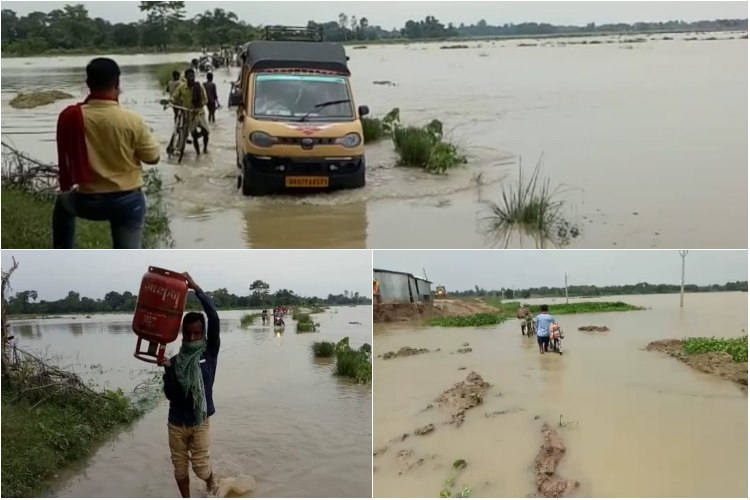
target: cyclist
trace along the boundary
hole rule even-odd
[[[207,120],[204,108],[208,103],[208,99],[205,87],[196,81],[195,71],[191,68],[185,70],[185,82],[179,85],[172,96],[172,102],[177,105],[189,109],[188,113],[189,129],[197,155],[200,155],[200,147],[198,142],[198,138],[203,137],[203,141],[204,153],[207,153],[207,148],[209,140],[209,133]]]
[[[521,323],[521,329],[522,335],[527,335],[530,330],[532,326],[533,319],[533,315],[531,314],[530,309],[528,305],[524,305],[518,310],[517,317]]]

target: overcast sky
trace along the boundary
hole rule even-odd
[[[14,291],[37,290],[40,300],[54,300],[64,297],[71,289],[91,298],[100,298],[110,291],[129,291],[137,293],[143,275],[150,265],[181,272],[189,271],[200,287],[208,291],[224,287],[234,294],[248,295],[251,281],[261,279],[270,284],[272,291],[281,288],[291,289],[299,295],[324,297],[331,293],[337,294],[347,290],[371,298],[372,261],[370,251],[259,251],[239,250],[205,251],[184,250],[102,251],[42,251],[2,250],[2,270],[6,270],[11,266],[13,255],[20,265],[10,281]]]
[[[500,250],[470,251],[374,251],[374,268],[408,272],[421,277],[425,268],[427,277],[437,285],[444,285],[450,290],[466,290],[478,285],[484,289],[546,287],[564,286],[564,274],[568,273],[569,285],[614,285],[633,284],[641,282],[679,284],[681,271],[681,259],[677,251],[587,251],[583,250],[555,251],[504,251]],[[702,285],[748,280],[747,251],[690,251],[686,259],[686,283]]]
[[[277,0],[273,2],[245,1],[187,1],[186,8],[188,17],[218,7],[235,12],[241,20],[254,25],[280,24],[305,25],[308,20],[325,21],[337,19],[340,12],[359,17],[367,17],[371,25],[379,25],[386,29],[401,28],[407,19],[422,19],[428,15],[433,15],[446,24],[450,22],[472,24],[483,18],[490,24],[538,22],[566,25],[582,25],[591,22],[598,23],[681,20],[690,21],[723,18],[748,18],[748,2],[643,2],[639,1],[557,2],[471,2],[465,1],[397,2],[393,1],[367,2],[290,2]],[[142,18],[137,1],[30,2],[2,1],[2,7],[24,14],[34,11],[51,11],[69,3],[80,3],[86,5],[92,17],[100,17],[115,22],[131,22]]]

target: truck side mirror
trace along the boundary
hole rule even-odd
[[[359,105],[358,111],[360,118],[366,116],[370,113],[369,107],[365,105],[361,105],[360,107]]]
[[[243,98],[242,93],[241,87],[237,86],[233,86],[233,88],[231,89],[228,101],[228,105],[230,108],[233,107],[241,106]]]

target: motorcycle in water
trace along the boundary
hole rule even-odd
[[[558,323],[554,323],[550,329],[550,347],[553,352],[557,352],[561,355],[563,354],[561,350],[561,341],[564,337],[561,327]]]
[[[276,317],[274,320],[274,331],[276,332],[280,332],[284,330],[285,328],[285,324],[282,317]]]

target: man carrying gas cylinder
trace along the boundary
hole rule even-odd
[[[169,401],[168,426],[168,438],[176,483],[183,498],[190,497],[189,467],[191,463],[195,475],[205,481],[209,492],[214,489],[214,479],[209,454],[209,419],[215,412],[212,396],[220,344],[220,322],[216,309],[211,300],[195,282],[188,273],[184,273],[189,288],[194,291],[205,312],[205,316],[198,312],[188,312],[184,317],[182,323],[183,338],[179,353],[170,359],[165,359],[159,364],[165,367],[164,382],[164,393]]]

